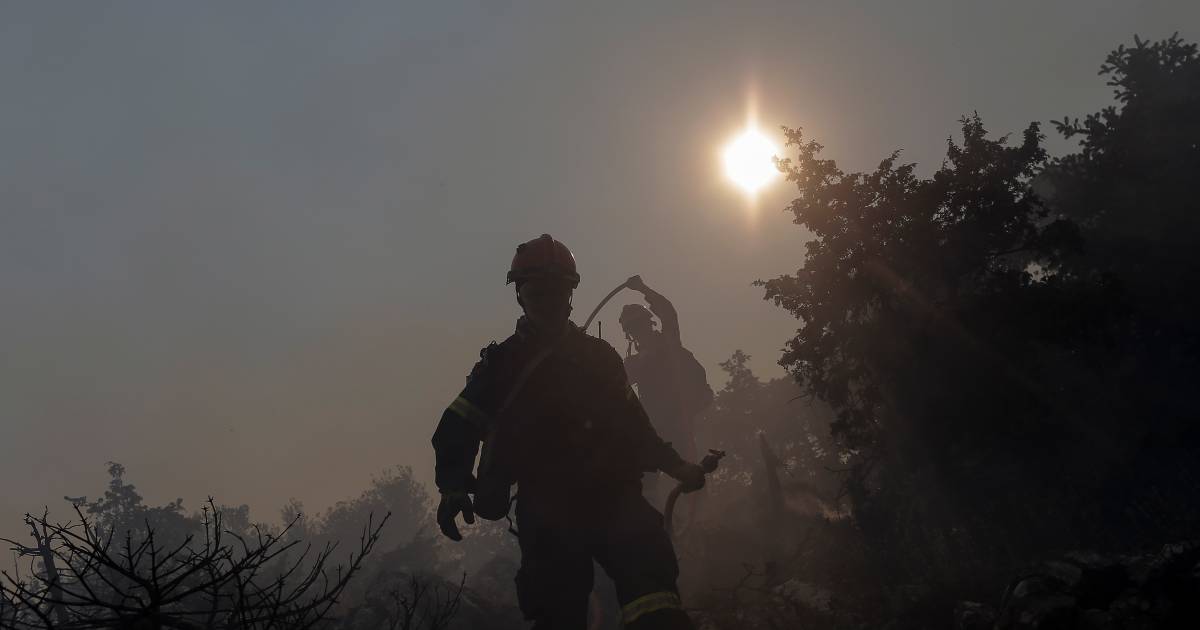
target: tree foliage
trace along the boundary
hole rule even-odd
[[[795,509],[814,513],[837,510],[838,479],[833,469],[842,467],[849,460],[849,453],[839,451],[829,435],[833,414],[828,406],[805,395],[802,389],[791,378],[759,379],[748,366],[749,356],[738,349],[720,365],[728,376],[727,384],[715,395],[713,403],[697,421],[698,443],[727,452],[712,480],[712,493],[728,493],[734,496],[747,496],[746,486],[758,487],[759,491],[751,493],[760,503],[771,500],[766,494],[765,467],[772,464],[781,480],[779,500],[788,502]]]
[[[988,134],[978,114],[961,119],[962,140],[948,140],[946,159],[928,178],[893,152],[872,172],[849,173],[819,155],[823,147],[796,129],[784,129],[795,155],[778,164],[799,193],[786,210],[812,234],[800,271],[760,283],[767,297],[802,321],[802,329],[788,342],[781,362],[808,391],[833,406],[839,416],[832,429],[843,447],[862,452],[848,481],[859,521],[889,569],[908,575],[958,575],[963,580],[1019,562],[1038,550],[1075,545],[1131,546],[1194,525],[1195,510],[1179,501],[1195,492],[1196,400],[1184,392],[1197,373],[1194,283],[1199,215],[1190,180],[1200,164],[1200,68],[1194,47],[1174,39],[1115,50],[1102,70],[1117,89],[1118,104],[1079,122],[1058,122],[1060,132],[1084,138],[1080,153],[1048,161],[1039,124],[1031,124],[1015,142]]]

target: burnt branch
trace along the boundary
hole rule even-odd
[[[287,537],[300,516],[276,533],[255,525],[247,535],[225,529],[221,512],[211,498],[204,507],[198,529],[171,543],[146,519],[143,532],[126,531],[119,539],[114,530],[103,531],[76,505],[77,522],[53,523],[44,512],[40,517],[26,515],[33,546],[5,539],[18,557],[14,572],[0,571],[0,628],[104,628],[119,627],[196,629],[201,628],[310,628],[328,616],[352,577],[359,572],[367,555],[373,550],[391,513],[376,523],[372,514],[362,529],[358,545],[340,564],[335,556],[338,546],[330,544],[315,552],[310,544],[292,558],[290,552],[301,548],[301,542]],[[21,563],[28,563],[23,577]]]

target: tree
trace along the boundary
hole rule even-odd
[[[361,532],[358,549],[350,553],[346,565],[330,566],[336,546],[329,545],[317,551],[286,539],[287,528],[278,535],[255,528],[254,536],[242,536],[226,529],[216,504],[210,499],[201,519],[201,531],[176,543],[165,543],[147,521],[141,529],[122,532],[101,526],[78,504],[75,509],[78,520],[64,524],[50,522],[45,515],[25,517],[36,546],[30,547],[5,539],[19,555],[34,557],[26,578],[1,571],[0,596],[10,611],[5,627],[20,628],[310,628],[323,621],[378,540],[386,515],[376,526],[370,519]],[[283,560],[292,548],[302,549],[294,561]]]
[[[995,496],[1009,481],[1000,444],[1018,445],[1038,421],[1051,415],[1050,404],[1036,379],[1014,367],[1027,362],[1045,331],[1038,331],[1037,315],[1029,312],[1040,292],[1029,265],[1053,270],[1052,250],[1066,244],[1048,237],[1070,232],[1048,218],[1027,186],[1045,157],[1038,126],[1030,125],[1018,146],[1008,146],[1006,138],[990,140],[979,117],[962,119],[963,143],[949,142],[946,161],[930,179],[918,178],[913,164],[898,165],[898,153],[890,156],[872,173],[843,173],[832,160],[819,159],[820,144],[805,140],[799,130],[787,130],[788,143],[799,150],[799,157],[780,164],[801,195],[788,206],[796,220],[814,233],[801,271],[763,283],[768,297],[804,322],[796,337],[789,341],[781,362],[808,391],[831,404],[839,417],[832,427],[843,448],[862,452],[849,486],[859,520],[878,539],[880,551],[905,548],[891,508],[914,510],[906,526],[922,523],[945,536],[976,515],[988,517],[997,507]],[[1042,445],[1065,439],[1058,431],[1036,430]]]
[[[839,495],[840,469],[852,462],[855,454],[837,449],[829,433],[834,416],[829,406],[804,394],[803,388],[788,376],[762,381],[748,367],[750,357],[738,349],[721,366],[729,378],[697,423],[698,441],[728,453],[700,496],[684,499],[686,507],[703,506],[676,536],[676,548],[687,568],[681,584],[700,625],[750,629],[806,626],[835,628],[843,625],[827,604],[828,587],[850,594],[857,602],[865,592],[860,547]]]
[[[1091,402],[1096,426],[1109,436],[1103,447],[1103,492],[1096,520],[1120,526],[1111,537],[1120,541],[1191,537],[1200,518],[1194,497],[1200,496],[1200,424],[1200,401],[1192,394],[1200,367],[1200,296],[1194,288],[1200,275],[1200,257],[1194,248],[1200,240],[1200,203],[1195,192],[1195,174],[1200,172],[1200,57],[1195,44],[1186,44],[1176,36],[1152,44],[1135,37],[1133,47],[1122,46],[1109,54],[1100,72],[1113,88],[1117,104],[1085,117],[1084,121],[1063,119],[1055,125],[1066,138],[1080,138],[1080,151],[1051,162],[1044,175],[1049,210],[1079,224],[1084,246],[1063,259],[1062,274],[1108,288],[1106,342],[1087,349],[1092,361],[1104,366],[1091,395],[1079,403]]]
[[[1189,507],[1168,506],[1171,517],[1134,532],[1112,504],[1140,500],[1134,480],[1154,479],[1167,487],[1195,492],[1184,454],[1196,452],[1194,422],[1196,402],[1173,387],[1194,381],[1197,371],[1192,292],[1181,288],[1198,261],[1184,243],[1195,243],[1196,200],[1184,194],[1196,169],[1198,116],[1195,48],[1171,41],[1115,51],[1106,65],[1123,107],[1108,109],[1082,123],[1059,123],[1065,134],[1087,134],[1083,152],[1048,164],[1038,124],[1029,125],[1018,143],[989,137],[978,115],[962,119],[962,141],[949,140],[946,159],[930,177],[922,178],[894,152],[870,173],[845,173],[797,129],[784,130],[796,155],[779,166],[800,193],[786,209],[813,234],[799,272],[763,282],[765,296],[803,321],[780,361],[807,391],[832,405],[839,417],[832,428],[842,448],[861,452],[848,480],[858,520],[887,572],[911,578],[936,576],[967,586],[1052,547],[1132,545],[1165,533]],[[1170,436],[1169,466],[1184,483],[1137,473],[1149,458],[1146,444]],[[1157,242],[1173,225],[1186,235]],[[1149,378],[1129,377],[1144,367]]]
[[[181,498],[161,506],[147,506],[133,484],[125,481],[126,468],[119,463],[110,461],[106,464],[110,480],[103,496],[95,501],[88,501],[86,496],[74,499],[66,498],[73,504],[77,504],[89,515],[89,519],[98,532],[123,535],[127,533],[136,537],[145,537],[152,528],[157,533],[160,542],[168,544],[176,543],[199,528],[201,524],[198,516],[185,514]]]
[[[314,541],[314,532],[303,530],[307,521],[298,510],[279,528],[252,523],[248,506],[227,507],[210,500],[198,513],[187,515],[180,499],[161,506],[147,506],[133,484],[125,480],[125,467],[108,462],[109,484],[102,498],[91,502],[85,497],[69,497],[76,518],[64,523],[51,521],[47,514],[25,517],[32,545],[5,539],[20,560],[12,573],[0,571],[0,628],[248,628],[326,626],[354,575],[366,570],[365,560],[379,541],[390,516],[386,509],[362,513],[356,537],[348,535],[349,523],[339,520],[341,538]],[[345,563],[334,566],[335,552],[350,547]],[[364,502],[356,505],[380,508],[378,503]],[[388,513],[376,524],[375,513]]]
[[[838,451],[828,433],[834,415],[828,406],[805,395],[802,388],[791,378],[778,378],[763,382],[748,367],[749,356],[739,349],[720,365],[729,377],[725,387],[716,393],[713,403],[697,421],[699,442],[727,452],[713,480],[711,494],[723,495],[728,485],[730,498],[745,496],[744,488],[748,483],[761,489],[759,498],[767,503],[787,503],[789,509],[811,514],[838,510],[837,499],[839,479],[832,469],[843,467],[849,460],[851,453]],[[779,496],[767,496],[767,477],[779,477]],[[780,511],[784,506],[767,507],[767,511]],[[719,505],[723,497],[713,496]]]

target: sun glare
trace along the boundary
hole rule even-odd
[[[774,144],[763,134],[754,127],[749,126],[726,146],[723,155],[723,159],[726,176],[749,194],[755,193],[780,175],[771,159],[779,152]]]

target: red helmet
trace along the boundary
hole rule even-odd
[[[554,239],[548,233],[541,236],[518,246],[507,276],[507,283],[511,283],[539,277],[556,277],[570,282],[573,289],[580,281],[573,255],[564,244]]]

